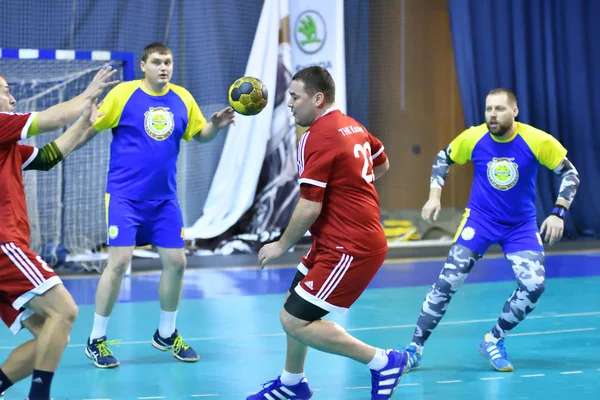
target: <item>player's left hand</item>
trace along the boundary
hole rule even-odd
[[[551,246],[560,240],[563,234],[564,230],[564,220],[555,215],[550,215],[543,223],[541,227],[540,232],[546,242]]]
[[[285,253],[285,249],[281,245],[279,241],[274,242],[266,244],[260,250],[258,254],[258,259],[261,270],[265,267],[268,262],[283,255]]]
[[[221,129],[225,128],[231,124],[235,124],[234,115],[234,111],[232,107],[227,107],[211,115],[211,121],[216,128]]]
[[[118,71],[111,66],[107,66],[109,67],[102,68],[98,71],[83,93],[85,99],[89,99],[91,100],[98,99],[105,89],[109,88],[119,83],[119,80],[111,80]]]

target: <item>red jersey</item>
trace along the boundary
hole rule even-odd
[[[322,189],[322,212],[310,228],[310,232],[318,244],[333,249],[337,249],[352,255],[362,255],[380,252],[387,249],[387,241],[380,220],[380,212],[378,195],[375,189],[373,167],[383,164],[387,159],[382,143],[368,132],[365,127],[352,118],[345,115],[337,109],[332,108],[316,120],[302,136],[298,146],[298,166],[301,188],[301,197],[315,201],[307,195],[306,184]]]
[[[30,231],[22,173],[22,169],[32,161],[37,154],[37,148],[16,144],[20,140],[26,138],[29,128],[35,117],[35,113],[24,114],[0,113],[0,244],[11,242],[17,242],[28,246],[30,241]]]

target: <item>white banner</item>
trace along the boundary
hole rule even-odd
[[[317,65],[327,68],[336,83],[336,106],[346,113],[346,86],[345,63],[344,18],[344,0],[290,0],[290,33],[291,37],[293,74],[308,66]]]
[[[236,115],[236,125],[230,127],[216,172],[211,185],[203,210],[203,215],[190,227],[185,227],[185,239],[212,238],[219,236],[239,221],[240,217],[248,210],[253,203],[256,194],[257,184],[271,135],[270,127],[272,123],[274,111],[274,99],[277,75],[279,44],[280,17],[279,12],[279,0],[265,0],[247,65],[245,75],[259,78],[268,87],[270,98],[266,108],[256,116],[246,116]]]
[[[213,251],[218,254],[228,254],[234,251],[256,252],[264,242],[277,238],[288,223],[299,195],[296,164],[296,136],[293,116],[287,106],[289,98],[288,90],[292,75],[288,0],[265,0],[245,74],[260,78],[269,90],[268,106],[259,115],[250,117],[236,116],[236,125],[230,129],[220,161],[204,207],[202,217],[191,227],[185,230],[186,239],[211,239],[221,236]]]

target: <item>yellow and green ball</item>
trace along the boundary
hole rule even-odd
[[[264,109],[268,101],[268,91],[263,82],[256,78],[250,76],[246,76],[236,80],[229,88],[229,102],[232,108],[240,114],[249,116],[258,114]]]

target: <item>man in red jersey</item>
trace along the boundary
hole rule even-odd
[[[11,94],[6,79],[0,74],[0,317],[15,335],[24,326],[36,337],[16,348],[0,368],[0,392],[33,373],[29,400],[49,400],[51,381],[69,339],[69,334],[78,312],[76,304],[55,273],[41,258],[30,250],[30,232],[22,174],[22,169],[49,170],[72,151],[86,143],[96,133],[92,126],[97,116],[97,99],[106,88],[116,83],[108,81],[116,71],[109,67],[100,70],[82,94],[66,102],[61,103],[38,113],[13,114],[16,101]],[[60,137],[40,149],[18,143],[21,139],[62,128],[79,115],[79,119]]]
[[[350,358],[367,365],[372,373],[372,400],[386,400],[390,398],[399,382],[407,361],[407,353],[394,350],[383,350],[366,344],[348,334],[340,325],[321,319],[331,311],[345,313],[364,291],[384,261],[387,251],[387,242],[380,221],[379,199],[373,183],[390,168],[382,143],[368,132],[365,127],[335,107],[335,83],[325,68],[314,66],[299,71],[293,78],[289,90],[291,98],[288,104],[298,125],[309,128],[301,137],[298,147],[298,163],[300,190],[300,199],[289,224],[279,241],[265,245],[259,252],[258,259],[262,267],[286,252],[309,230],[314,238],[313,246],[298,266],[298,270],[279,317],[287,336],[287,357],[283,373],[274,380],[265,384],[262,390],[246,400],[263,400],[278,399],[303,400],[311,398],[313,394],[304,375],[304,364],[308,347]]]

